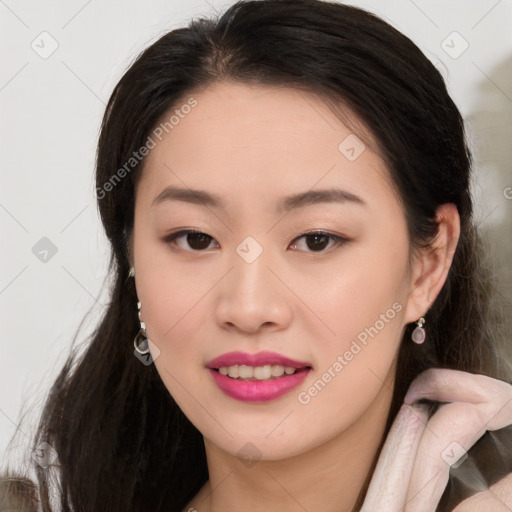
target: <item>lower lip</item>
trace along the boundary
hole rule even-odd
[[[279,398],[303,382],[306,377],[309,373],[310,369],[302,370],[291,375],[285,375],[281,377],[262,381],[250,381],[231,378],[223,375],[216,370],[209,369],[216,384],[225,394],[232,398],[246,402],[264,402]]]

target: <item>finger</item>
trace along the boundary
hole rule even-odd
[[[482,418],[474,404],[456,403],[442,405],[428,422],[419,443],[411,475],[406,497],[405,512],[434,511],[437,506],[448,482],[450,466],[462,461],[467,457],[467,451],[485,431],[481,431]],[[476,431],[480,431],[480,436],[475,436]]]
[[[412,407],[403,404],[393,423],[381,452],[360,512],[374,512],[378,510],[385,510],[389,512],[397,512],[402,510],[405,500],[417,448],[428,419],[428,409],[425,405]]]
[[[504,393],[508,395],[512,398],[512,385],[506,382],[479,374],[472,374],[464,371],[443,369],[435,368],[431,368],[421,373],[412,383],[404,399],[404,403],[410,405],[417,400],[421,398],[426,398],[441,402],[453,402],[457,401],[475,403],[481,403],[489,400],[490,396],[494,396]]]
[[[421,487],[417,490],[418,487],[416,483],[412,486],[416,491],[407,495],[403,512],[431,512],[437,509],[438,505],[449,480],[449,469],[437,467],[435,471],[424,471],[428,474],[420,475],[418,477],[422,483]]]

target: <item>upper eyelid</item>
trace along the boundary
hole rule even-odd
[[[198,234],[202,234],[206,235],[215,240],[215,238],[204,231],[192,228],[188,229],[180,229],[168,234],[163,237],[165,239],[169,239],[175,237],[183,236],[191,233]],[[308,231],[304,232],[298,235],[292,240],[305,236],[318,234],[321,235],[325,235],[329,236],[333,238],[346,238],[341,235],[338,235],[327,230],[319,229]]]
[[[303,237],[317,234],[326,236],[334,240],[335,245],[350,240],[346,237],[329,232],[329,231],[318,228],[300,234],[293,239],[291,243]],[[166,243],[174,242],[176,239],[191,233],[198,234],[203,234],[209,237],[218,244],[215,238],[204,231],[192,228],[180,229],[165,236],[163,239]],[[204,249],[202,250],[191,250],[186,252],[196,252],[198,253],[207,251]],[[320,253],[328,251],[307,251],[312,253],[316,252]]]

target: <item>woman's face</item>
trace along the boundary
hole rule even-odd
[[[391,401],[394,361],[404,325],[422,315],[407,303],[410,290],[409,245],[404,214],[389,183],[388,173],[380,157],[362,144],[317,97],[293,90],[217,82],[204,91],[188,96],[162,120],[174,119],[153,132],[144,172],[137,189],[132,247],[137,293],[156,365],[163,382],[184,413],[209,441],[235,455],[252,443],[261,459],[278,459],[300,454],[332,439],[357,424],[374,432],[379,428],[369,420],[377,417],[382,421]],[[171,241],[171,234],[193,229],[204,235],[180,235]],[[249,356],[269,351],[275,356],[252,360]],[[205,194],[195,201],[189,197],[196,189]],[[296,361],[295,373],[289,375],[291,364],[286,358]],[[217,363],[213,360],[232,352],[231,357]],[[314,230],[328,234],[303,236]],[[168,186],[176,191],[162,194]],[[217,197],[219,204],[204,197]]]

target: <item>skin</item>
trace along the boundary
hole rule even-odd
[[[253,511],[298,510],[351,511],[381,439],[392,396],[396,354],[404,327],[426,313],[445,282],[459,235],[459,219],[454,205],[444,205],[438,210],[439,234],[433,249],[409,256],[410,247],[404,212],[390,184],[389,174],[380,156],[370,148],[377,146],[368,131],[366,149],[352,162],[337,147],[352,131],[316,96],[289,89],[231,83],[217,83],[193,95],[198,103],[149,153],[136,193],[134,228],[130,245],[138,298],[149,338],[160,351],[154,362],[163,382],[183,411],[204,437],[210,479],[184,510],[227,511],[246,509],[249,502]],[[228,397],[215,385],[205,364],[216,356],[234,350],[254,353],[267,349],[310,364],[313,368],[302,385],[276,400],[263,403],[245,403]],[[366,327],[373,326],[396,303],[401,309],[365,345],[307,405],[299,402],[298,393],[313,386]],[[338,187],[359,196],[366,204],[322,203],[279,213],[274,210],[281,197],[308,190]],[[152,208],[154,198],[168,185],[200,189],[219,195],[228,204],[225,210],[177,201],[165,201]],[[200,251],[187,244],[186,235],[171,243],[162,240],[170,232],[188,228],[198,230],[212,237],[207,248]],[[317,229],[350,239],[338,246],[332,238],[322,251],[301,234]],[[254,262],[248,264],[235,250],[248,235],[254,238],[264,250]],[[247,442],[255,446],[254,463],[248,464],[240,454],[250,456]]]

